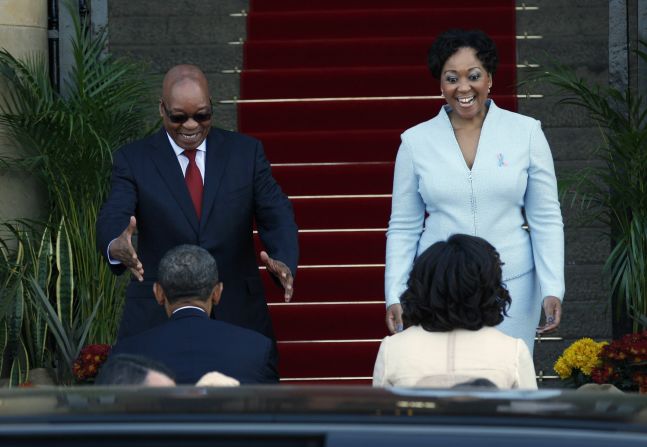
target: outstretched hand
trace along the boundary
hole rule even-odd
[[[562,310],[561,302],[556,296],[546,296],[543,301],[543,306],[545,317],[545,322],[544,326],[539,326],[536,331],[540,334],[544,334],[556,330],[561,322]]]
[[[391,334],[394,334],[403,330],[402,311],[403,313],[401,304],[397,303],[389,306],[386,311],[386,324],[388,329]]]
[[[132,235],[136,233],[137,229],[135,216],[131,216],[129,224],[119,237],[111,242],[109,252],[111,258],[119,261],[126,266],[139,281],[143,281],[144,272],[142,263],[139,261],[138,256],[132,244]]]
[[[282,262],[269,257],[266,251],[261,251],[260,258],[263,263],[269,272],[279,279],[284,290],[284,297],[286,302],[290,302],[293,294],[293,276],[290,270],[285,263]]]

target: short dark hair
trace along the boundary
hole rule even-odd
[[[108,357],[107,361],[101,366],[95,381],[95,385],[142,385],[146,381],[148,374],[152,371],[164,374],[174,380],[174,375],[171,370],[161,363],[142,356],[127,354],[116,354]]]
[[[437,242],[428,248],[416,259],[407,284],[407,289],[401,297],[404,321],[408,325],[421,325],[426,331],[443,332],[458,329],[478,330],[484,326],[495,326],[502,322],[511,301],[510,295],[502,281],[501,261],[498,253],[492,245],[482,238],[461,234],[452,235],[447,241]]]
[[[447,60],[461,48],[472,48],[476,51],[476,55],[483,66],[490,75],[494,75],[498,65],[498,56],[496,46],[492,39],[486,34],[479,30],[465,30],[456,28],[448,30],[439,35],[433,43],[428,52],[428,66],[434,78],[440,79],[442,74],[442,70]]]
[[[167,252],[161,260],[158,269],[158,282],[162,288],[168,300],[172,304],[183,298],[196,298],[206,302],[218,281],[218,270],[216,260],[207,250],[199,246],[186,244],[175,247]]]

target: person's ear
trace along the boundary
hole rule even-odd
[[[161,286],[158,282],[155,282],[153,286],[153,292],[156,300],[159,305],[164,306],[166,301],[166,297],[162,287]]]
[[[164,111],[163,101],[164,100],[160,99],[159,106],[159,113],[161,118],[163,119],[166,115]]]
[[[211,302],[212,300],[214,306],[217,306],[219,303],[223,289],[224,287],[222,282],[218,282],[214,287],[211,294]]]

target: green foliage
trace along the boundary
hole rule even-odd
[[[32,277],[31,284],[33,292],[31,296],[39,312],[47,322],[56,343],[55,357],[57,383],[64,385],[70,385],[74,383],[73,365],[86,342],[88,334],[100,304],[100,299],[95,305],[89,317],[83,321],[78,314],[69,324],[60,318],[61,310],[60,303],[73,300],[72,294],[66,294],[61,298],[57,296],[57,309],[53,307],[49,299],[36,281]]]
[[[599,125],[603,136],[603,144],[596,153],[602,165],[587,168],[566,179],[564,193],[572,197],[572,203],[581,202],[588,211],[593,211],[593,217],[610,227],[610,235],[615,245],[605,264],[604,269],[609,279],[613,302],[624,305],[628,315],[632,319],[634,332],[647,327],[647,120],[647,105],[642,97],[628,88],[623,91],[609,87],[591,86],[565,66],[557,65],[554,70],[543,73],[535,78],[558,87],[567,95],[560,103],[581,108]],[[647,53],[638,51],[639,56],[647,61]]]
[[[42,367],[46,365],[46,347],[47,327],[43,318],[39,316],[29,298],[29,289],[24,282],[27,277],[41,277],[50,275],[45,266],[52,263],[48,254],[46,241],[49,237],[49,231],[43,232],[43,239],[38,245],[34,243],[40,241],[32,236],[39,233],[35,228],[27,223],[6,223],[2,225],[15,243],[15,248],[10,249],[4,239],[0,240],[0,251],[2,255],[0,274],[0,282],[3,286],[0,290],[0,344],[3,348],[1,375],[10,379],[10,385],[17,385],[28,380],[29,367]]]
[[[104,53],[106,34],[93,39],[84,23],[76,20],[73,46],[75,65],[64,89],[65,97],[56,92],[49,81],[47,63],[43,55],[34,55],[23,61],[18,60],[5,50],[0,50],[0,73],[11,86],[1,97],[4,106],[0,118],[5,131],[22,149],[20,158],[2,160],[7,165],[29,167],[44,181],[49,194],[53,213],[60,214],[67,212],[71,200],[94,201],[97,197],[96,191],[105,192],[111,164],[111,154],[114,149],[143,134],[146,126],[144,110],[150,99],[150,89],[140,65],[124,61]]]
[[[23,247],[38,247],[35,253],[6,261],[3,277],[13,284],[22,284],[22,293],[30,296],[39,290],[55,304],[58,319],[65,333],[71,336],[77,333],[76,325],[91,320],[95,312],[97,317],[89,328],[88,343],[112,343],[115,337],[124,295],[126,277],[116,280],[95,246],[96,235],[95,224],[99,209],[108,192],[113,151],[124,144],[149,133],[151,129],[146,115],[153,100],[151,78],[145,74],[147,67],[105,53],[107,34],[92,36],[87,23],[75,17],[75,34],[73,40],[73,67],[60,95],[50,83],[46,58],[37,54],[20,61],[5,50],[0,50],[0,75],[9,87],[0,93],[0,129],[17,148],[16,156],[0,158],[0,167],[13,170],[26,170],[39,178],[47,194],[49,207],[45,226],[28,237],[37,239],[41,244],[26,243],[26,233],[11,232]],[[32,363],[43,362],[42,349],[46,325],[40,313],[23,312],[21,332]],[[5,301],[14,303],[3,314],[13,359],[20,351],[15,339],[19,302],[33,306],[38,302],[14,295]],[[31,277],[29,288],[25,286],[24,280]],[[56,236],[56,244],[52,244],[52,229]],[[14,312],[14,318],[9,318],[9,311]],[[67,7],[74,12],[70,2]]]
[[[11,267],[2,271],[4,284],[0,320],[0,346],[4,347],[4,377],[8,377],[12,386],[28,381],[27,373],[30,365],[34,367],[46,367],[55,366],[58,384],[73,384],[72,365],[87,339],[89,331],[102,301],[102,295],[98,298],[89,315],[85,315],[82,308],[74,305],[78,294],[74,289],[75,266],[72,254],[72,245],[65,220],[61,220],[54,231],[47,227],[42,228],[24,223],[4,223],[16,243],[16,249],[11,249],[2,241],[6,264]],[[34,238],[33,234],[41,234],[41,239]],[[53,340],[47,338],[48,333],[53,336]]]
[[[44,283],[37,277],[30,275],[26,286],[31,291],[28,295],[38,313],[47,323],[56,343],[55,358],[57,380],[58,384],[72,384],[74,380],[73,365],[85,343],[91,326],[94,320],[103,297],[100,295],[89,315],[83,315],[83,309],[74,305],[76,296],[74,285],[75,270],[72,249],[72,244],[68,234],[66,222],[63,218],[58,226],[54,251],[56,255],[56,273],[55,288],[50,284]],[[48,290],[55,290],[55,307],[51,304],[52,300],[48,295]]]
[[[639,333],[639,328],[647,328],[647,220],[634,218],[629,221],[624,221],[620,223],[629,226],[618,232],[619,238],[607,261],[605,266],[611,277],[612,288],[620,299],[624,299],[625,306],[629,315],[633,320],[634,331]]]
[[[57,232],[56,251],[56,265],[58,273],[55,290],[56,292],[57,316],[65,332],[70,332],[73,324],[74,294],[74,272],[71,242],[69,238],[64,220],[62,220]]]

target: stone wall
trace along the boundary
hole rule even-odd
[[[47,54],[47,2],[40,0],[5,0],[0,3],[0,48],[4,48],[19,59],[38,52]],[[0,171],[0,220],[12,219],[20,217],[35,218],[42,214],[44,203],[43,196],[36,181],[22,173],[13,173]],[[0,155],[10,157],[17,153],[17,149],[11,145],[1,133],[0,128]],[[6,85],[0,84],[0,91],[5,91]]]
[[[608,2],[604,0],[534,0],[516,3],[539,7],[538,11],[518,11],[517,16],[517,34],[542,35],[540,40],[518,40],[518,62],[540,63],[542,69],[548,69],[555,61],[573,68],[579,76],[591,83],[606,85],[608,78]],[[534,350],[537,369],[553,376],[552,365],[563,349],[575,339],[586,336],[596,339],[611,338],[611,310],[606,289],[602,279],[602,265],[609,252],[610,244],[603,227],[595,224],[578,225],[574,209],[566,203],[563,207],[566,237],[566,294],[564,302],[564,315],[561,327],[556,335],[564,338],[563,342],[543,342]],[[544,98],[519,100],[519,112],[540,119],[552,150],[558,176],[594,163],[593,150],[601,144],[600,132],[581,109],[558,105],[559,92],[547,85],[533,84],[523,88],[520,93],[544,94]],[[518,69],[520,81],[526,79],[532,70]]]
[[[248,0],[219,0],[215,2],[208,0],[110,0],[109,5],[109,47],[113,53],[123,55],[128,54],[137,59],[150,61],[152,72],[159,75],[159,86],[165,72],[174,65],[188,63],[200,66],[205,72],[208,78],[215,107],[215,124],[220,127],[233,130],[237,129],[236,110],[234,104],[217,104],[221,100],[230,100],[238,95],[239,89],[238,75],[234,74],[223,74],[222,71],[242,66],[242,46],[229,44],[245,38],[245,18],[229,16],[247,8]],[[153,104],[151,113],[157,115],[157,104]]]

